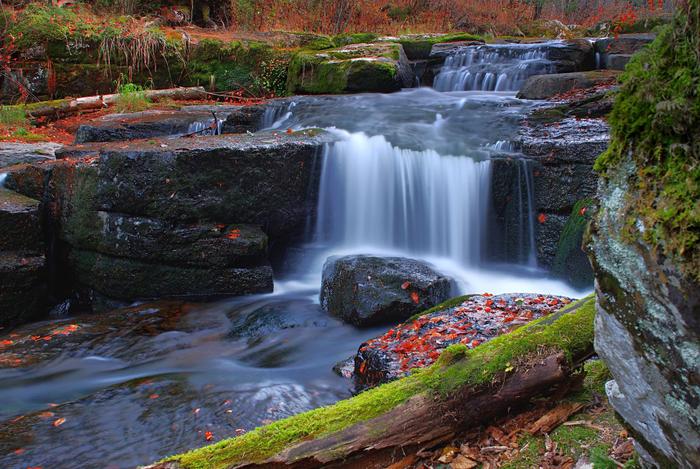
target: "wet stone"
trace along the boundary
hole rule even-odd
[[[19,250],[27,250],[38,252],[43,251],[43,237],[40,219],[39,201],[24,196],[9,190],[0,188],[0,251]]]
[[[366,326],[404,320],[416,313],[435,306],[448,298],[451,287],[451,280],[435,271],[428,264],[411,259],[387,257],[361,256],[330,257],[324,264],[322,286],[320,297],[322,308],[330,314],[356,326]]]
[[[45,311],[47,292],[45,280],[45,266],[46,260],[43,255],[31,254],[14,251],[0,251],[0,329],[38,318]]]
[[[354,381],[357,389],[369,388],[407,375],[412,368],[424,367],[434,363],[447,347],[454,344],[462,344],[471,349],[491,339],[514,329],[540,317],[553,313],[573,300],[569,298],[557,296],[526,294],[511,294],[495,295],[484,294],[471,296],[457,306],[423,315],[414,320],[399,325],[391,329],[381,336],[363,343],[354,359]]]

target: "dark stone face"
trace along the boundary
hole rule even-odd
[[[168,297],[206,299],[272,291],[272,271],[268,259],[268,234],[274,239],[287,238],[302,229],[315,202],[308,194],[316,176],[314,162],[328,138],[322,134],[309,132],[289,135],[279,133],[122,142],[79,145],[63,149],[55,162],[14,167],[6,181],[11,188],[40,197],[45,208],[48,234],[53,241],[52,261],[62,273],[61,290],[82,290],[96,308],[95,298],[102,297],[108,307],[111,299],[127,301]],[[43,234],[41,228],[35,226],[30,236],[21,237],[26,243]],[[34,201],[34,218],[38,219],[38,202]]]
[[[324,265],[321,295],[321,305],[325,311],[349,323],[359,326],[363,326],[400,321],[449,299],[451,280],[432,270],[427,264],[415,260],[402,258],[385,258],[369,256],[330,257]]]

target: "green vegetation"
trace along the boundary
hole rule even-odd
[[[454,297],[429,309],[422,312],[416,314],[407,320],[406,322],[411,322],[420,317],[426,315],[431,314],[435,312],[441,311],[461,305],[465,301],[474,295],[464,295],[462,296]]]
[[[593,332],[594,300],[592,296],[564,308],[561,312],[549,317],[542,318],[509,334],[500,337],[468,351],[463,347],[451,347],[447,349],[448,359],[442,359],[427,369],[417,370],[408,377],[380,386],[333,405],[290,417],[256,429],[240,437],[222,441],[217,444],[167,459],[176,460],[186,468],[221,468],[245,461],[263,461],[291,445],[303,441],[324,436],[378,416],[396,407],[418,393],[428,393],[444,395],[463,385],[488,385],[499,377],[514,370],[520,365],[548,350],[561,350],[569,359],[592,348]]]
[[[659,248],[660,253],[670,258],[695,279],[700,280],[700,169],[700,68],[700,2],[688,2],[689,11],[679,10],[672,27],[666,27],[652,44],[632,59],[621,79],[622,85],[610,117],[612,140],[609,149],[597,159],[595,168],[606,178],[617,167],[631,160],[636,168],[627,202],[628,208],[625,237],[630,240],[640,239]]]
[[[586,265],[578,265],[576,261],[582,260],[587,263],[586,259],[580,255],[584,233],[589,221],[592,218],[595,201],[590,198],[584,198],[575,204],[569,217],[563,229],[558,242],[557,249],[552,269],[554,273],[568,279],[576,285],[586,286],[592,283],[592,274]]]
[[[136,112],[145,110],[149,108],[151,103],[147,96],[144,88],[138,85],[131,83],[130,83],[120,86],[115,106],[117,112],[121,113],[128,112]]]
[[[5,126],[10,126],[25,125],[27,122],[27,118],[25,110],[19,106],[0,106],[0,125]]]

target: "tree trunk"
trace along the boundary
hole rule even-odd
[[[77,98],[74,99],[70,98],[59,100],[34,103],[26,105],[16,105],[24,109],[30,119],[36,119],[44,117],[51,119],[57,119],[63,116],[81,112],[101,109],[107,107],[116,103],[120,94],[110,94],[108,95],[102,95]],[[183,100],[197,100],[206,99],[207,95],[203,87],[198,87],[182,88],[177,88],[158,90],[148,90],[144,92],[146,97],[151,100],[156,102],[164,99]]]

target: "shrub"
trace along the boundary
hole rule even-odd
[[[128,83],[119,87],[119,93],[117,98],[115,107],[118,112],[136,112],[146,110],[150,105],[150,101],[146,95],[144,88],[138,85],[132,83]]]

